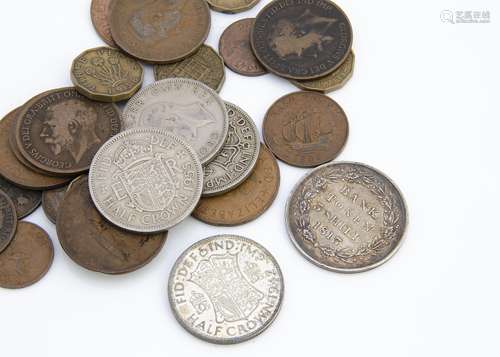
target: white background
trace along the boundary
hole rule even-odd
[[[54,228],[40,209],[26,219],[46,228],[56,248],[54,264],[45,278],[36,285],[19,291],[0,290],[0,356],[173,356],[177,355],[244,356],[265,356],[273,354],[352,356],[498,356],[499,287],[498,268],[500,237],[498,229],[500,196],[498,87],[500,80],[500,6],[498,1],[337,1],[353,22],[356,64],[354,78],[342,89],[330,95],[344,107],[350,122],[350,138],[339,160],[362,161],[387,173],[401,188],[409,208],[410,223],[404,245],[390,262],[372,271],[355,275],[332,273],[312,265],[299,254],[288,239],[283,218],[286,199],[292,187],[306,171],[280,163],[282,178],[279,194],[271,209],[255,222],[233,228],[214,228],[190,218],[172,230],[163,251],[151,264],[136,272],[122,276],[108,276],[83,270],[62,252]],[[281,313],[271,327],[259,337],[236,346],[215,346],[192,337],[175,321],[168,304],[166,287],[169,272],[177,256],[193,242],[217,233],[236,233],[255,239],[274,253],[285,275],[286,293]],[[5,114],[41,91],[71,85],[69,71],[71,60],[84,50],[103,44],[90,24],[90,0],[5,1],[0,12],[1,55],[0,60],[0,112]],[[221,95],[250,113],[260,129],[265,111],[278,97],[296,90],[289,82],[271,75],[254,78],[239,76],[229,71]],[[439,19],[444,9],[491,11],[491,24],[448,24]],[[254,16],[267,1],[263,0],[255,9],[235,16],[212,12],[212,28],[207,43],[216,48],[223,29],[237,19]],[[152,82],[152,70],[148,66],[146,83]]]

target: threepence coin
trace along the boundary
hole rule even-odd
[[[297,184],[288,201],[286,211],[287,226],[291,240],[302,254],[308,259],[319,266],[329,270],[346,273],[362,272],[376,267],[384,263],[396,252],[402,240],[407,222],[407,212],[404,200],[399,190],[385,175],[373,168],[357,163],[338,162],[326,164],[310,172]]]
[[[67,185],[59,188],[51,190],[44,191],[42,195],[42,204],[43,210],[45,214],[50,221],[55,224],[57,220],[58,215],[60,206],[64,198],[65,194],[67,190]]]
[[[274,320],[278,313],[283,299],[284,289],[283,277],[279,265],[271,254],[259,244],[249,239],[233,235],[219,235],[202,240],[188,248],[177,260],[170,274],[168,289],[170,304],[176,318],[185,329],[193,335],[209,342],[221,344],[234,344],[253,338],[265,330]]]
[[[352,28],[346,15],[336,4],[328,0],[305,1],[289,0],[274,0],[262,9],[257,16],[251,35],[251,41],[254,52],[259,61],[270,71],[282,77],[299,80],[318,78],[326,75],[338,68],[348,55],[352,45]]]
[[[226,102],[227,111],[229,119],[229,129],[225,144],[220,152],[214,159],[204,166],[204,183],[202,196],[210,196],[219,195],[232,190],[241,184],[252,172],[256,164],[259,154],[260,144],[259,133],[253,121],[247,113],[232,103]]]
[[[225,142],[228,131],[228,117],[224,103],[215,91],[198,81],[182,78],[175,78],[158,81],[146,87],[138,93],[127,103],[122,116],[125,129],[148,127],[162,128],[184,138],[195,150],[203,164],[209,162],[218,154]]]
[[[206,0],[212,9],[219,12],[232,14],[241,12],[246,11],[254,7],[260,0]]]
[[[6,193],[11,199],[15,207],[16,211],[17,219],[20,219],[25,217],[31,213],[40,205],[41,201],[42,193],[39,191],[25,189],[17,186],[11,183],[0,176],[0,190]]]
[[[103,41],[110,46],[117,47],[112,37],[111,32],[109,20],[109,15],[110,5],[113,0],[92,0],[91,7],[91,16],[92,22],[96,31]]]
[[[17,218],[15,206],[9,196],[4,192],[0,190],[0,253],[5,250],[10,243],[13,238],[16,231],[17,223]]]
[[[202,167],[198,156],[190,146],[179,137],[162,129],[152,128],[139,128],[123,132],[108,141],[99,151],[93,160],[89,175],[89,188],[94,203],[103,216],[115,225],[134,232],[145,233],[164,231],[174,226],[190,215],[200,198],[203,185],[203,176]]]

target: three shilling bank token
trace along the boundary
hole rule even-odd
[[[302,254],[308,259],[319,266],[329,270],[346,273],[362,272],[379,266],[391,258],[401,244],[407,222],[407,212],[404,200],[398,188],[383,174],[374,168],[358,163],[339,162],[326,164],[310,172],[300,181],[292,192],[286,207],[286,220],[291,240]]]
[[[153,127],[162,128],[183,138],[194,148],[203,164],[212,160],[221,150],[227,136],[229,124],[226,108],[223,101],[216,92],[202,83],[194,80],[183,78],[175,78],[158,81],[146,87],[138,93],[127,103],[122,116],[124,129],[147,127]]]
[[[188,248],[177,260],[171,272],[168,287],[170,304],[176,318],[185,329],[193,335],[209,342],[221,344],[234,344],[253,338],[265,330],[274,320],[278,313],[283,299],[284,289],[283,277],[279,265],[271,254],[263,247],[250,239],[233,235],[220,235],[204,239]]]
[[[232,190],[241,184],[252,172],[256,164],[259,154],[260,144],[259,133],[253,121],[248,114],[232,103],[226,102],[226,104],[229,120],[229,129],[225,144],[217,156],[204,167],[204,183],[202,196],[210,196],[219,195]]]
[[[123,132],[108,141],[95,156],[90,169],[89,178],[89,188],[94,203],[101,214],[112,223],[124,229],[141,233],[148,233],[164,231],[179,223],[191,214],[200,198],[203,184],[203,170],[198,156],[190,146],[181,138],[162,129],[152,128],[139,128]]]
[[[322,77],[338,68],[348,55],[352,45],[352,30],[350,22],[344,12],[333,2],[326,0],[307,1],[299,0],[275,0],[262,9],[256,18],[251,35],[251,41],[254,52],[259,61],[270,71],[282,77],[293,79],[310,79]]]

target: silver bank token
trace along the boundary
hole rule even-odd
[[[258,158],[260,146],[260,141],[258,131],[252,119],[242,109],[231,103],[225,101],[229,120],[229,131],[224,145],[222,149],[216,157],[204,167],[204,184],[202,196],[212,196],[222,194],[235,188],[245,181],[247,177],[251,174],[256,164]]]
[[[325,164],[308,173],[297,185],[292,192],[287,204],[286,213],[287,226],[291,240],[302,254],[308,259],[319,266],[329,270],[346,273],[362,272],[379,266],[392,257],[400,246],[407,223],[407,209],[403,198],[399,190],[385,175],[373,168],[359,163],[338,162]]]
[[[233,235],[220,235],[207,238],[192,245],[177,260],[170,274],[168,290],[170,304],[176,318],[185,329],[195,336],[209,342],[221,344],[232,344],[242,342],[252,338],[264,331],[275,319],[282,303],[284,292],[283,276],[279,266],[273,256],[263,247],[250,239]]]
[[[219,153],[225,141],[228,131],[228,119],[224,103],[216,92],[202,83],[194,80],[183,78],[170,78],[153,83],[139,92],[127,103],[122,116],[123,124],[125,129],[144,127],[154,127],[163,128],[182,137],[193,147],[200,157],[202,164],[208,163]]]
[[[101,214],[113,224],[130,231],[148,233],[164,231],[184,220],[194,209],[201,196],[203,175],[201,164],[196,153],[183,139],[162,129],[154,128],[130,129],[117,135],[104,144],[94,157],[89,174],[89,187],[92,200]]]

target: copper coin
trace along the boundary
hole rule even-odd
[[[343,110],[334,100],[322,94],[313,92],[295,92],[282,97],[275,102],[266,113],[263,125],[263,134],[265,142],[277,158],[291,165],[302,167],[314,167],[332,160],[336,158],[343,148],[348,136],[348,123],[346,115]]]
[[[110,4],[112,0],[92,0],[91,7],[91,16],[92,22],[96,31],[103,41],[110,46],[117,47],[112,37],[111,32],[109,21],[109,16]]]
[[[42,205],[44,212],[49,220],[53,223],[56,224],[59,208],[64,198],[64,196],[67,190],[67,186],[63,186],[63,187],[51,190],[44,191],[42,197]]]
[[[135,57],[151,63],[172,63],[187,57],[195,52],[204,42],[208,35],[210,28],[210,13],[206,0],[151,0],[147,1],[127,0],[120,0],[111,2],[110,11],[110,23],[113,39],[121,49]]]
[[[10,245],[0,255],[0,287],[14,289],[24,288],[38,282],[48,271],[53,261],[54,253],[53,245],[47,233],[37,225],[24,221],[18,223],[17,231]]]
[[[351,25],[345,13],[334,3],[328,0],[303,1],[275,0],[262,9],[257,16],[251,35],[252,47],[257,58],[268,70],[282,77],[293,79],[310,79],[322,77],[333,71],[343,63],[351,50],[353,35]]]
[[[224,60],[225,65],[236,73],[247,76],[259,76],[267,73],[267,70],[262,66],[253,53],[250,42],[250,32],[255,20],[254,18],[247,18],[235,22],[226,28],[220,38],[219,45],[219,52]]]
[[[4,179],[0,175],[0,189],[8,195],[11,199],[15,207],[17,218],[18,219],[24,218],[31,213],[40,205],[41,201],[42,193],[39,191],[25,189],[17,186]]]
[[[0,121],[0,174],[7,180],[23,188],[38,190],[50,189],[63,185],[70,180],[70,178],[54,177],[41,174],[31,170],[20,162],[19,161],[11,150],[9,142],[10,130],[13,123],[15,123],[17,117],[15,111],[11,111],[4,119]]]
[[[0,190],[0,253],[7,248],[14,236],[16,230],[17,222],[17,218],[15,206],[9,196],[4,192]]]
[[[130,272],[142,267],[152,260],[160,251],[167,237],[167,233],[142,235],[122,230],[105,220],[97,210],[92,201],[88,186],[88,176],[84,175],[72,181],[61,204],[56,226],[60,243],[64,250],[72,260],[84,268],[94,271],[109,274],[118,274]]]
[[[235,189],[222,195],[213,197],[202,198],[192,215],[196,218],[211,225],[228,226],[240,225],[256,219],[270,207],[277,195],[280,183],[280,171],[276,160],[268,148],[261,144],[258,161],[253,172],[246,181]]]
[[[121,122],[119,110],[114,104],[101,103],[89,100],[77,92],[75,88],[71,87],[52,90],[37,96],[25,104],[19,115],[15,131],[17,147],[26,160],[39,169],[54,175],[73,175],[87,171],[94,156],[102,144],[121,130]]]

